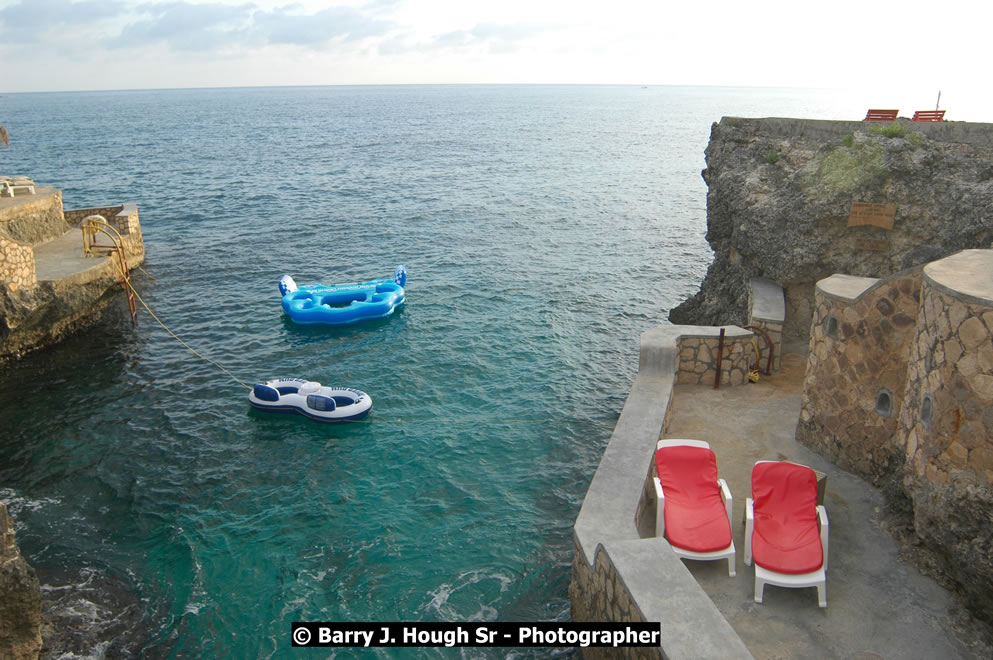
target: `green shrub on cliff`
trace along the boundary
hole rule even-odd
[[[2,125],[0,125],[0,145],[9,146],[9,134],[6,128]]]
[[[836,192],[848,191],[866,186],[885,172],[886,160],[885,148],[876,140],[870,139],[857,142],[853,141],[852,147],[838,146],[825,156],[818,171],[818,177],[823,185]]]
[[[891,138],[902,137],[909,131],[900,123],[895,121],[891,123],[868,127],[868,131],[875,134]]]

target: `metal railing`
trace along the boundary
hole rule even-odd
[[[137,322],[137,305],[132,285],[130,281],[129,270],[123,245],[123,239],[118,230],[108,223],[104,217],[99,215],[91,215],[84,218],[80,226],[82,233],[84,255],[105,255],[112,258],[115,253],[117,254],[122,286],[126,291],[129,309],[133,323]],[[109,244],[97,242],[98,236],[103,236],[109,239]]]

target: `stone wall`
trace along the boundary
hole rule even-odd
[[[846,469],[885,488],[892,502],[909,503],[914,535],[939,568],[982,618],[993,621],[993,524],[993,250],[966,250],[918,268],[882,280],[836,274],[817,283],[801,411],[796,438]]]
[[[572,620],[583,622],[644,623],[645,619],[613,563],[605,552],[593,569],[584,562],[574,562],[569,592],[572,605]],[[618,648],[583,648],[583,657],[587,660],[622,658],[626,660],[656,660],[663,657],[660,648],[636,647]],[[575,557],[580,554],[578,546]]]
[[[753,278],[750,285],[748,325],[745,329],[734,326],[726,327],[724,339],[720,339],[720,328],[701,326],[682,326],[683,332],[678,339],[678,359],[675,369],[678,384],[715,385],[717,369],[717,356],[720,355],[720,385],[740,385],[747,382],[750,373],[757,368],[760,373],[774,372],[779,369],[781,362],[785,310],[783,290],[774,282],[761,278]]]
[[[913,504],[914,526],[917,534],[936,554],[945,569],[988,620],[993,620],[993,594],[989,588],[993,581],[993,250],[967,250],[924,267],[919,318],[909,352],[909,366],[897,430],[906,443],[904,487]]]
[[[888,481],[899,481],[904,455],[903,441],[896,433],[906,380],[907,362],[919,305],[920,275],[918,271],[882,280],[841,275],[835,275],[817,283],[815,298],[815,309],[811,326],[801,411],[796,433],[796,438],[842,467],[879,486]]]
[[[37,282],[33,250],[30,245],[17,242],[0,235],[0,280],[6,287],[9,293],[13,293],[20,289],[34,286]]]
[[[750,370],[757,360],[755,350],[758,344],[753,332],[734,327],[727,330],[722,345],[718,329],[702,327],[698,329],[706,334],[690,334],[680,337],[678,345],[679,357],[676,375],[678,384],[692,384],[715,385],[718,355],[721,355],[721,372],[720,385],[740,385],[746,382]]]
[[[144,248],[137,206],[133,203],[127,203],[119,206],[64,210],[65,221],[72,227],[79,227],[85,218],[94,215],[100,216],[119,233],[125,250],[129,257],[144,256]]]

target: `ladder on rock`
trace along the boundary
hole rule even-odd
[[[129,270],[123,245],[123,239],[117,229],[110,225],[102,215],[91,215],[84,218],[80,226],[83,238],[83,247],[84,255],[93,255],[98,254],[111,257],[116,253],[122,284],[127,296],[129,310],[133,325],[137,320],[137,305],[133,288],[130,281]],[[98,237],[109,239],[109,244],[98,242]]]

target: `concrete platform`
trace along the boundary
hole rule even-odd
[[[32,246],[34,251],[36,275],[39,281],[52,281],[75,276],[93,269],[93,276],[98,277],[103,274],[102,268],[109,257],[102,255],[94,255],[86,256],[83,251],[83,247],[81,230],[76,228],[55,239]]]
[[[726,562],[684,562],[755,658],[830,658],[867,660],[873,658],[961,658],[992,657],[984,628],[964,614],[951,593],[901,559],[898,545],[881,524],[882,495],[868,484],[834,466],[795,441],[794,432],[800,409],[805,357],[795,353],[784,354],[782,371],[755,384],[716,390],[706,386],[675,386],[668,437],[708,440],[717,455],[719,475],[727,480],[734,498],[732,535],[737,551],[737,578],[728,577]],[[753,602],[754,568],[744,565],[744,506],[750,491],[750,468],[760,459],[792,460],[827,474],[825,503],[830,525],[827,609],[818,608],[816,590],[766,586],[763,605]]]

